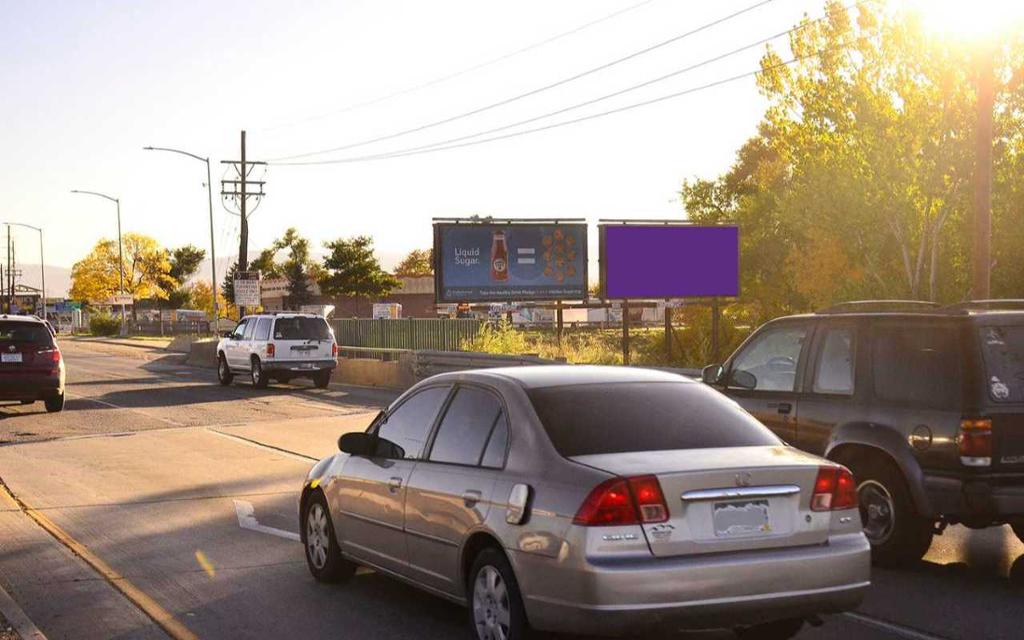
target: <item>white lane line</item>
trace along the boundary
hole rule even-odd
[[[844,616],[860,623],[890,632],[899,636],[913,640],[949,640],[945,638],[893,623],[859,613],[853,612],[847,612],[842,614]]]
[[[17,634],[24,640],[48,640],[45,636],[6,591],[0,586],[0,612],[3,616],[14,629]]]
[[[299,534],[284,530],[259,524],[255,516],[255,511],[253,506],[250,502],[239,500],[233,500],[238,523],[241,528],[259,532],[279,537],[293,541],[299,542],[301,539]]]
[[[319,459],[282,448],[267,444],[245,437],[227,433],[208,427],[205,430],[211,433],[234,441],[243,444],[271,451],[280,455],[304,462],[318,462]]]
[[[131,411],[176,427],[183,427],[188,426],[187,424],[172,420],[130,407],[126,407],[105,401],[65,391],[65,394],[73,398],[95,403],[113,408]]]

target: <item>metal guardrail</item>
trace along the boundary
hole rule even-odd
[[[362,359],[372,359],[387,362],[398,360],[402,354],[411,353],[410,349],[381,348],[369,347],[347,346],[339,345],[338,349],[339,357],[343,358]]]

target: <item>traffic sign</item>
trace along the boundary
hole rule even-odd
[[[238,306],[255,307],[261,305],[260,273],[257,271],[246,271],[237,273],[234,283],[234,303]]]

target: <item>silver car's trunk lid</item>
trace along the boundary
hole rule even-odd
[[[788,447],[732,447],[715,449],[700,449],[578,456],[572,460],[624,477],[655,475],[658,479],[669,510],[668,522],[643,526],[652,553],[657,556],[691,555],[821,544],[828,539],[831,513],[810,511],[810,502],[818,472],[822,464],[820,459]]]

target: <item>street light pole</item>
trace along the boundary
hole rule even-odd
[[[119,253],[119,272],[120,292],[123,296],[125,292],[124,285],[124,274],[123,251],[120,206],[119,199],[102,193],[82,190],[71,190],[71,193],[91,195],[106,199],[115,203],[117,211],[118,245]],[[121,309],[121,334],[125,335],[126,313],[125,306],[122,302]]]
[[[46,302],[45,264],[43,236],[43,232],[42,228],[23,223],[13,222],[4,222],[3,224],[7,226],[18,226],[34,230],[39,233],[40,260],[41,278],[41,284],[42,318],[44,321],[47,319]]]
[[[207,183],[209,214],[210,240],[212,305],[213,313],[213,321],[215,325],[219,319],[219,306],[217,297],[218,285],[216,270],[216,263],[215,240],[212,198],[212,191],[210,161],[208,157],[204,157],[185,151],[169,148],[146,146],[144,150],[166,151],[183,155],[205,162],[207,173]]]

